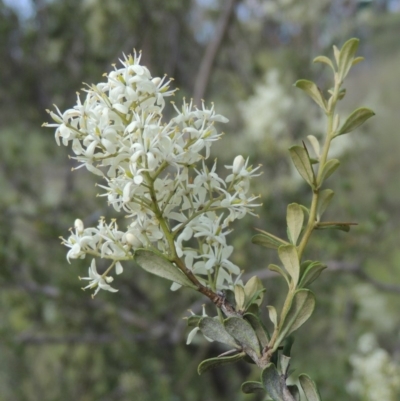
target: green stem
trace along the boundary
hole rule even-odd
[[[174,263],[187,277],[197,288],[198,291],[207,297],[219,308],[223,310],[226,315],[237,315],[237,314],[233,307],[221,296],[207,287],[201,284],[192,271],[186,267],[185,263],[178,257],[174,240],[174,235],[170,230],[166,220],[163,215],[159,207],[154,186],[154,179],[146,172],[145,176],[149,185],[149,191],[153,206],[152,210],[159,222],[162,230],[168,243],[169,249],[169,253],[168,257],[170,261]]]
[[[302,235],[300,243],[297,249],[299,261],[301,264],[303,253],[316,226],[317,214],[317,208],[319,199],[323,168],[327,162],[330,145],[334,135],[334,121],[335,109],[341,84],[335,76],[335,85],[327,115],[328,120],[327,125],[326,139],[320,157],[318,171],[313,189],[313,191],[308,221],[306,227]],[[296,291],[296,287],[291,285],[285,300],[280,316],[279,322],[274,331],[268,346],[269,350],[267,354],[272,355],[276,350],[279,345],[276,341],[279,335],[280,330],[288,314]]]
[[[334,134],[333,126],[335,110],[336,105],[340,88],[340,83],[336,80],[330,108],[329,109],[327,115],[328,120],[326,138],[320,157],[318,171],[316,179],[316,185],[313,189],[313,193],[309,216],[306,228],[302,236],[302,238],[298,247],[298,251],[299,261],[301,261],[305,248],[315,227],[317,215],[317,208],[319,199],[323,167],[325,166],[327,160],[331,142],[333,138]]]

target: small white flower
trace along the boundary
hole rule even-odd
[[[89,277],[83,277],[79,279],[84,280],[90,280],[90,283],[85,287],[83,287],[84,290],[88,288],[92,289],[97,288],[92,296],[93,298],[100,290],[101,289],[106,290],[112,292],[117,292],[118,290],[111,287],[108,283],[113,281],[113,277],[104,277],[101,275],[97,273],[97,271],[95,259],[93,259],[90,266],[88,271],[89,273]]]

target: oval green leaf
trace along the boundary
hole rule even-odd
[[[289,243],[272,234],[262,230],[258,230],[263,234],[256,234],[256,235],[252,237],[252,243],[263,246],[264,247],[272,249],[278,249],[279,246],[288,244]]]
[[[283,245],[278,248],[278,253],[279,257],[283,264],[286,270],[292,278],[292,282],[293,286],[296,286],[298,282],[300,273],[300,266],[298,254],[295,245]]]
[[[319,196],[317,210],[317,220],[319,221],[321,218],[323,214],[329,205],[334,195],[334,191],[330,189],[326,189],[321,191]]]
[[[289,148],[290,155],[295,166],[299,173],[302,177],[309,185],[313,187],[315,179],[314,177],[314,173],[307,151],[302,147],[297,145]]]
[[[224,323],[225,330],[242,346],[245,352],[250,356],[254,356],[261,357],[260,345],[256,334],[251,325],[245,320],[241,318],[237,317],[230,317],[225,320]]]
[[[293,299],[289,312],[286,317],[283,323],[280,331],[274,349],[291,333],[296,330],[302,325],[306,322],[313,312],[315,305],[315,296],[310,290],[306,289],[297,290]]]
[[[290,287],[290,280],[288,274],[279,266],[274,264],[270,264],[269,266],[268,264],[268,269],[277,273],[283,276],[287,282]]]
[[[345,134],[354,130],[361,125],[367,120],[375,115],[375,114],[371,109],[365,108],[358,108],[351,114],[350,115],[344,123],[343,125],[335,136],[336,137]]]
[[[241,389],[243,393],[248,394],[265,392],[265,390],[262,384],[262,383],[254,381],[247,381],[242,384]]]
[[[299,287],[305,287],[305,286],[310,284],[318,278],[321,273],[327,266],[323,264],[320,262],[313,262],[311,263],[310,263],[308,267],[307,267],[302,275],[300,282]]]
[[[263,294],[265,291],[264,287],[261,281],[257,276],[254,276],[248,280],[244,287],[244,289],[246,300],[246,308],[252,304],[252,303],[256,303],[258,306],[261,305],[263,298]]]
[[[338,230],[346,232],[349,232],[352,225],[357,225],[357,223],[343,223],[327,222],[323,222],[321,223],[317,223],[315,227],[317,229],[325,229]]]
[[[244,309],[246,296],[245,297],[245,292],[243,286],[239,285],[235,285],[234,290],[235,299],[236,309],[238,311],[240,311]]]
[[[353,38],[345,42],[345,43],[341,49],[339,54],[338,67],[338,71],[339,77],[341,81],[346,77],[352,65],[359,43],[359,39]]]
[[[288,227],[293,245],[296,245],[297,241],[302,229],[304,220],[304,213],[300,205],[296,203],[288,204],[286,218]]]
[[[223,357],[212,358],[202,361],[199,365],[197,370],[199,375],[211,369],[221,366],[234,363],[244,358],[247,355],[243,352],[231,356]]]
[[[315,58],[314,57],[313,63],[323,63],[328,65],[333,69],[331,70],[335,71],[334,66],[332,62],[328,57],[324,56],[319,56]]]
[[[180,270],[165,258],[156,254],[151,251],[142,249],[135,251],[134,258],[137,264],[141,267],[148,272],[158,276],[174,282],[183,286],[192,288],[197,290],[197,288]]]
[[[240,345],[236,342],[234,338],[227,332],[222,324],[219,320],[209,317],[203,317],[199,323],[199,328],[203,335],[212,340],[226,344],[232,347],[237,349],[241,349]]]
[[[321,401],[321,400],[317,387],[315,383],[309,376],[305,374],[302,374],[299,376],[299,380],[301,388],[302,388],[307,399],[307,401]]]
[[[337,159],[330,159],[332,160],[328,160],[322,168],[319,185],[321,185],[326,179],[330,177],[339,166],[340,165],[340,161]]]
[[[270,362],[263,370],[261,376],[261,380],[269,396],[275,401],[285,401],[284,398],[283,386],[281,377],[278,372],[274,364]]]
[[[268,332],[264,326],[261,320],[255,315],[251,313],[247,313],[243,315],[244,319],[248,321],[252,327],[257,337],[262,348],[266,347],[268,345],[270,336]]]
[[[302,90],[308,94],[325,112],[327,111],[326,104],[326,102],[320,90],[314,82],[308,80],[302,79],[295,82],[294,86]]]

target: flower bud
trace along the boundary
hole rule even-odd
[[[245,163],[245,159],[240,155],[239,155],[235,157],[232,168],[232,172],[236,175],[239,174],[242,169],[243,168]]]
[[[157,87],[161,81],[161,78],[157,77],[156,77],[152,79],[152,81]]]
[[[84,225],[82,221],[83,220],[77,219],[76,219],[74,223],[74,226],[77,234],[82,234],[84,230]]]
[[[126,242],[134,248],[134,249],[139,248],[143,246],[142,242],[133,234],[128,232],[126,235]]]

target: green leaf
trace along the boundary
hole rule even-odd
[[[247,354],[250,349],[255,353],[257,357],[261,357],[260,347],[258,339],[251,325],[245,320],[241,318],[237,317],[230,317],[224,320],[224,326],[226,331],[241,345],[242,345]]]
[[[278,322],[277,312],[275,307],[271,305],[269,305],[268,304],[267,309],[268,307],[269,317],[275,328],[276,326],[277,328]]]
[[[353,63],[352,61],[352,66],[353,66],[364,60],[364,57],[358,57],[354,58]]]
[[[339,167],[340,163],[340,161],[336,159],[330,159],[332,160],[328,160],[322,168],[322,170],[319,185],[320,185],[328,178],[332,175],[335,170]]]
[[[261,380],[269,396],[275,401],[284,401],[283,385],[281,377],[278,372],[274,364],[270,363],[263,369],[261,376]]]
[[[301,374],[299,377],[299,381],[303,391],[307,399],[307,401],[321,401],[321,399],[317,388],[315,383],[309,376],[305,374]]]
[[[255,332],[261,346],[263,348],[267,346],[269,342],[269,335],[261,320],[255,315],[251,313],[247,313],[242,317],[249,322]]]
[[[255,303],[258,305],[262,304],[263,295],[262,295],[265,290],[263,285],[261,281],[257,276],[254,276],[248,280],[244,287],[245,296],[246,300],[246,308],[251,305],[249,304]]]
[[[306,207],[304,205],[300,205],[300,206],[305,214],[305,215],[309,216],[310,210]]]
[[[300,266],[298,254],[295,245],[283,245],[278,248],[278,253],[279,257],[283,264],[286,270],[292,278],[292,283],[294,287],[297,285],[299,278],[300,270]]]
[[[327,266],[323,264],[320,262],[316,261],[309,264],[302,275],[300,280],[299,287],[305,287],[305,286],[310,284],[318,278],[321,273]]]
[[[341,81],[346,77],[352,65],[359,43],[359,39],[353,38],[347,41],[346,41],[340,51],[338,63],[338,71],[339,77]]]
[[[334,55],[335,60],[337,65],[339,64],[340,51],[339,50],[337,47],[338,46],[333,45]]]
[[[209,317],[203,317],[199,323],[199,328],[203,335],[212,340],[226,344],[232,347],[238,349],[242,349],[239,345],[231,335],[227,332],[222,324],[219,320]]]
[[[235,300],[236,306],[236,310],[239,311],[243,310],[245,305],[245,298],[246,300],[245,292],[243,286],[239,285],[235,285],[234,288]]]
[[[198,367],[198,374],[200,375],[205,372],[216,367],[234,363],[244,358],[247,355],[243,352],[238,353],[232,356],[220,357],[208,359],[201,362]]]
[[[155,275],[166,279],[174,282],[183,286],[192,288],[197,290],[197,288],[180,270],[165,258],[154,253],[154,252],[147,250],[136,250],[134,256],[136,263],[146,271]]]
[[[315,136],[311,135],[308,135],[307,138],[309,141],[313,149],[316,156],[319,157],[320,155],[320,145],[318,140]]]
[[[299,173],[306,182],[312,187],[313,187],[315,179],[314,174],[310,160],[307,151],[303,147],[295,145],[289,149],[290,155],[295,166]]]
[[[332,62],[328,57],[324,56],[319,56],[315,58],[314,57],[313,63],[324,63],[328,65],[332,68],[333,71],[335,71],[335,70],[334,66]]]
[[[282,355],[286,355],[284,356],[290,357],[291,351],[292,346],[294,342],[294,337],[293,335],[289,335],[289,336],[285,338],[283,346]]]
[[[272,249],[278,249],[279,246],[288,244],[289,243],[265,231],[257,229],[257,230],[261,232],[263,234],[256,234],[256,235],[252,237],[252,243],[263,246],[264,247]]]
[[[300,266],[300,277],[302,277],[305,271],[312,262],[313,264],[313,261],[311,260],[305,260],[307,261],[303,261]]]
[[[361,125],[367,120],[375,115],[375,113],[370,109],[362,107],[357,109],[352,113],[350,115],[344,123],[338,132],[335,136],[336,137],[345,134],[354,130]]]
[[[296,203],[288,204],[286,217],[287,221],[287,225],[290,233],[290,236],[293,242],[293,245],[296,245],[297,241],[302,229],[304,220],[304,214],[302,208]]]
[[[276,347],[291,333],[296,330],[302,325],[306,322],[311,315],[314,309],[315,305],[315,296],[310,290],[306,289],[301,289],[296,291],[289,312],[286,317],[283,323],[281,323],[281,329],[278,336],[275,347]]]
[[[338,230],[346,232],[349,232],[352,225],[358,225],[355,223],[345,223],[325,222],[320,222],[315,225],[316,230],[317,229],[325,229]]]
[[[246,381],[248,382],[244,382],[241,387],[242,392],[246,394],[266,392],[261,382],[251,381]]]
[[[330,189],[325,189],[320,192],[318,201],[317,212],[317,220],[319,221],[321,218],[323,214],[329,205],[334,195],[334,191]]]
[[[314,82],[308,80],[302,79],[295,82],[294,86],[302,90],[308,94],[325,112],[327,111],[326,104],[326,102],[320,90]]]
[[[290,280],[288,274],[279,266],[274,264],[270,264],[268,267],[269,270],[276,272],[284,277],[290,287]]]

